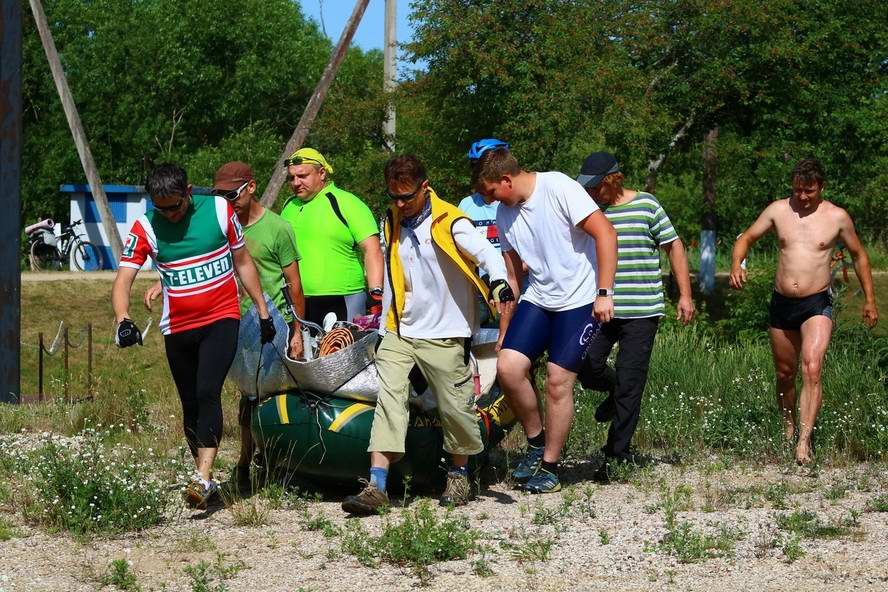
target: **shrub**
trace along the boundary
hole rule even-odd
[[[108,572],[101,580],[102,584],[106,586],[112,586],[119,590],[130,592],[140,592],[141,588],[138,583],[135,574],[131,571],[129,563],[126,559],[115,559],[109,565]]]
[[[415,509],[402,511],[399,521],[385,516],[381,536],[370,536],[358,521],[353,526],[342,534],[342,547],[344,551],[356,557],[362,564],[373,565],[380,560],[400,566],[411,565],[422,580],[428,577],[427,566],[436,562],[466,558],[469,553],[477,549],[478,533],[470,527],[465,517],[452,514],[449,509],[440,519],[427,500],[422,500]]]
[[[7,463],[12,459],[21,478],[17,497],[26,518],[43,525],[77,534],[122,532],[140,530],[157,524],[163,519],[167,504],[167,485],[158,476],[169,467],[151,452],[144,453],[127,446],[119,445],[109,451],[102,443],[101,434],[88,429],[79,436],[65,441],[47,440],[31,452],[13,453],[0,446],[0,456],[7,455]]]

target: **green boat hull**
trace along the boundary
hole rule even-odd
[[[265,400],[254,411],[252,421],[253,435],[270,468],[303,477],[322,480],[351,481],[367,475],[369,470],[369,455],[367,451],[375,404],[329,396],[319,397],[296,389]],[[437,418],[414,412],[411,416],[407,433],[404,458],[392,467],[392,477],[402,479],[409,478],[413,485],[434,485],[444,477],[443,434]],[[498,390],[484,398],[489,402],[477,410],[481,436],[485,446],[484,451],[470,460],[473,467],[483,463],[488,451],[500,441],[515,421]]]

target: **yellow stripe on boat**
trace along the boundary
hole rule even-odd
[[[353,419],[359,415],[374,408],[372,405],[368,405],[361,403],[355,403],[344,409],[334,421],[329,426],[329,431],[337,432],[346,425]]]
[[[289,424],[289,420],[288,415],[286,401],[287,395],[279,395],[275,398],[277,410],[279,415],[281,424]]]

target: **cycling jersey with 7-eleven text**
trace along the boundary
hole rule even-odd
[[[171,222],[155,210],[149,211],[135,222],[128,236],[119,266],[140,269],[150,255],[160,275],[163,292],[163,311],[160,329],[166,335],[201,327],[225,318],[240,318],[237,287],[233,269],[232,250],[244,247],[243,230],[230,204],[220,197],[194,195],[185,215],[179,222]]]

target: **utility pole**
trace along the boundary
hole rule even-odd
[[[396,85],[397,40],[396,25],[396,0],[385,0],[385,20],[384,35],[385,39],[384,52],[384,92],[388,101],[385,121],[383,129],[385,140],[390,151],[395,151],[396,120],[395,115],[395,109],[392,95]]]
[[[5,215],[0,218],[0,232],[4,238],[0,243],[0,402],[11,403],[20,403],[21,369],[21,336],[20,323],[21,301],[21,280],[19,267],[21,255],[21,173],[22,117],[21,87],[22,79],[22,21],[21,6],[19,0],[3,0],[0,4],[0,188],[0,199]]]
[[[29,0],[35,21],[50,67],[55,84],[86,176],[101,219],[106,236],[116,260],[120,259],[122,252],[122,242],[100,178],[71,92],[40,0]]]
[[[351,41],[370,0],[356,0],[355,6],[326,67],[295,129],[277,162],[271,178],[260,200],[261,204],[266,207],[271,207],[275,201],[286,177],[286,171],[284,167],[284,161],[303,144],[318,113],[327,93],[346,54]]]

